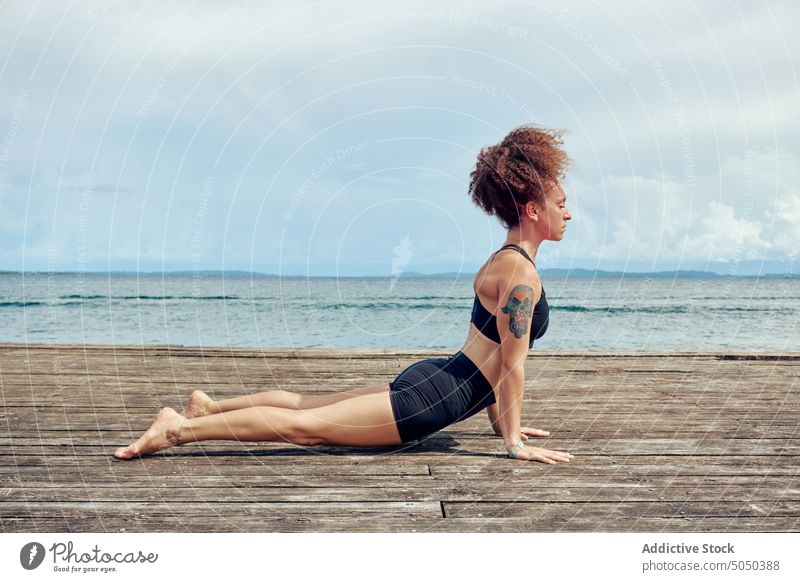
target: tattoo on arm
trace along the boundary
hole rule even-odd
[[[516,285],[511,292],[507,304],[502,308],[502,312],[508,315],[510,319],[509,328],[516,338],[520,338],[528,333],[528,325],[529,321],[532,317],[533,307],[532,298],[534,295],[534,291],[530,286],[524,285]]]

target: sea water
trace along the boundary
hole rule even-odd
[[[441,277],[360,278],[354,277],[273,277],[244,274],[146,274],[17,273],[0,275],[0,342],[104,344],[172,344],[238,347],[460,349],[467,334],[473,297],[472,274]],[[551,310],[548,333],[533,346],[538,350],[663,350],[680,351],[725,350],[800,351],[800,279],[744,278],[698,279],[632,277],[548,278],[545,271],[543,280]]]

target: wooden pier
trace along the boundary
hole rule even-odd
[[[524,423],[553,433],[536,443],[575,454],[574,462],[555,466],[506,459],[500,438],[493,436],[484,412],[411,446],[374,448],[302,447],[280,443],[200,442],[140,460],[121,461],[112,457],[113,450],[139,436],[162,406],[180,409],[191,391],[200,387],[217,399],[278,388],[317,394],[388,382],[410,363],[442,352],[236,349],[167,346],[0,345],[0,523],[3,532],[529,532],[800,532],[800,353],[722,353],[532,352],[527,360]]]

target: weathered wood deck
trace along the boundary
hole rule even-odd
[[[382,352],[302,351],[144,346],[32,346],[0,344],[0,427],[0,523],[4,532],[128,531],[268,532],[305,531],[432,531],[465,532],[529,531],[782,532],[800,530],[800,354],[532,353],[527,360],[524,422],[553,432],[541,445],[573,452],[574,462],[555,466],[507,460],[500,439],[492,435],[484,412],[415,446],[365,449],[330,447],[305,448],[276,443],[203,442],[187,445],[174,453],[125,462],[112,458],[114,449],[141,434],[161,406],[180,408],[191,390],[201,387],[219,398],[277,388],[324,392],[388,382],[410,362],[437,354],[406,351]]]

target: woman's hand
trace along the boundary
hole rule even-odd
[[[536,429],[528,427],[521,427],[521,440],[525,441],[530,437],[543,437],[550,436],[550,432],[545,430]]]
[[[545,430],[536,429],[528,427],[522,427],[521,429],[520,440],[525,441],[530,437],[545,437],[550,436],[550,432]],[[499,426],[493,430],[496,436],[502,436],[502,432],[500,431]]]
[[[556,464],[560,462],[568,462],[575,457],[568,453],[539,448],[527,445],[521,449],[517,449],[515,459],[519,460],[534,461],[549,464]]]

